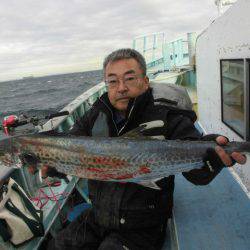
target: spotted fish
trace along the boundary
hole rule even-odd
[[[110,138],[94,137],[53,137],[38,135],[28,135],[24,136],[16,136],[4,139],[0,141],[0,163],[6,166],[13,167],[21,167],[23,162],[23,156],[27,155],[32,156],[35,160],[38,166],[46,165],[50,167],[55,168],[58,172],[82,178],[107,181],[132,182],[151,187],[155,187],[155,180],[168,176],[198,168],[204,166],[203,158],[208,148],[214,148],[217,143],[210,141],[192,141],[166,140],[162,141],[154,139],[136,139],[117,137]],[[230,142],[224,148],[228,153],[237,152],[250,152],[250,142]]]

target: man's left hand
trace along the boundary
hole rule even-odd
[[[238,152],[233,152],[231,155],[227,154],[223,148],[219,146],[216,146],[215,149],[216,153],[217,153],[221,160],[225,165],[225,166],[230,167],[235,164],[234,163],[233,160],[238,163],[242,165],[246,163],[246,157],[242,154]],[[218,136],[216,139],[216,141],[218,144],[223,146],[227,144],[228,143],[228,139],[226,137],[222,136]]]

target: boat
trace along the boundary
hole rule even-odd
[[[217,19],[205,30],[198,36],[196,46],[196,65],[199,121],[194,125],[203,133],[217,132],[236,140],[249,140],[249,77],[250,39],[249,20],[250,2],[246,0],[239,0],[226,12]],[[237,167],[233,170],[225,169],[207,186],[195,186],[187,181],[180,175],[176,175],[173,217],[168,224],[167,237],[162,250],[199,249],[211,250],[218,249],[236,249],[246,250],[250,248],[250,199],[248,181],[242,177],[248,178],[248,173],[241,173],[241,168]],[[43,125],[36,128],[40,131],[48,131],[52,129],[62,132],[69,130],[77,119],[83,116],[99,96],[103,94],[106,90],[105,84],[102,82],[82,94],[61,111],[68,111],[69,115],[53,118]],[[181,108],[192,109],[192,102],[184,88],[175,84],[162,81],[152,83],[156,91],[155,95],[169,95],[168,99],[178,102]],[[44,209],[44,220],[45,234],[51,233],[53,236],[61,227],[57,204],[50,201]],[[58,187],[53,187],[54,192],[66,192],[70,195],[74,189],[77,189],[84,199],[86,204],[90,203],[87,190],[87,180],[70,177],[68,183],[64,182]],[[19,181],[29,195],[36,195],[39,180],[38,176],[32,176],[23,168],[13,174]],[[244,105],[244,122],[240,124],[225,117],[225,111],[239,110]],[[38,249],[42,244],[44,237],[33,239],[17,249]],[[224,78],[234,80],[234,86],[229,86],[222,95],[220,89],[224,82]],[[244,75],[244,88],[238,86],[239,78],[235,78],[243,69]],[[62,211],[68,208],[67,198],[58,201]],[[15,249],[11,244],[0,241],[0,249]],[[50,193],[49,187],[44,187],[44,192]],[[243,124],[243,131],[237,128]],[[249,162],[244,169],[250,169]],[[245,96],[242,102],[242,92]],[[160,74],[165,72],[157,72]]]

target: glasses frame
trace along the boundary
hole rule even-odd
[[[109,83],[107,79],[105,79],[105,82],[104,80],[106,86],[109,88],[117,88],[122,80],[123,83],[126,87],[130,87],[136,84],[138,84],[138,80],[141,79],[142,79],[146,76],[143,74],[134,74],[135,78],[136,78],[134,83],[130,85],[131,84],[126,83],[125,80],[126,76],[130,75],[128,74],[126,74],[121,77],[116,77],[118,76],[113,77],[117,79],[114,80],[118,80],[116,81],[118,82],[113,85]]]

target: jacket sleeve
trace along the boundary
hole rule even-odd
[[[69,131],[70,136],[71,135],[78,136],[90,136],[90,131],[89,116],[89,112],[88,112],[80,119],[76,120],[75,124],[73,126]]]
[[[178,115],[173,118],[168,129],[169,136],[168,137],[169,139],[194,140],[203,140],[203,136],[200,133],[195,127],[193,122],[188,116]],[[216,167],[214,172],[211,172],[209,168],[204,163],[204,166],[200,169],[194,169],[188,172],[182,173],[185,178],[192,183],[196,185],[206,185],[209,183],[217,176],[221,169]]]

